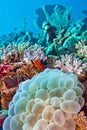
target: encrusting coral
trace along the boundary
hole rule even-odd
[[[31,80],[29,79],[19,84],[19,88],[13,98],[9,105],[8,113],[8,117],[5,120],[3,126],[3,130],[50,130],[75,130],[76,128],[76,124],[75,120],[76,118],[78,113],[84,105],[84,98],[82,97],[84,92],[84,85],[80,84],[79,79],[78,81],[77,76],[71,73],[64,73],[60,70],[56,69],[51,69],[47,68],[42,72],[32,78]],[[80,103],[80,99],[82,99],[81,101]]]

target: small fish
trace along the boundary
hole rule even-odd
[[[32,60],[32,62],[35,68],[36,68],[40,70],[44,70],[46,68],[44,64],[42,64],[42,63],[39,59],[37,60]]]

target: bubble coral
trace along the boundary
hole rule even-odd
[[[3,126],[3,130],[8,130],[6,129],[13,130],[60,130],[75,130],[76,126],[75,121],[74,121],[76,118],[78,113],[81,109],[84,104],[84,102],[82,97],[83,91],[84,93],[83,86],[81,89],[81,85],[76,76],[77,75],[75,75],[71,73],[64,73],[60,70],[56,69],[51,69],[47,68],[42,72],[32,78],[33,79],[27,80],[19,84],[19,87],[17,91],[9,105],[8,116],[5,120]],[[79,87],[78,88],[80,89],[73,89],[75,88]],[[63,81],[65,82],[60,82]],[[81,98],[81,102],[80,100]]]

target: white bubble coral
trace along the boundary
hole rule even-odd
[[[37,89],[35,96],[36,98],[40,98],[44,100],[46,100],[48,98],[48,94],[47,90],[43,89],[39,89],[38,91]]]
[[[45,106],[43,102],[36,102],[32,108],[32,113],[37,116],[42,113],[42,109],[43,110]]]
[[[5,120],[3,124],[3,129],[6,130],[10,130],[10,124],[11,116],[8,116]]]
[[[10,123],[10,130],[21,130],[22,128],[22,122],[20,120],[18,115],[15,115],[11,118]]]
[[[76,98],[76,92],[72,89],[70,89],[66,91],[63,96],[64,100],[75,100]]]
[[[52,123],[49,124],[47,128],[47,130],[65,130],[65,128],[64,127],[60,127],[56,124],[52,122]]]
[[[75,130],[76,126],[75,121],[71,119],[70,119],[66,121],[64,125],[65,130]]]
[[[65,112],[69,113],[74,114],[78,113],[80,111],[81,107],[78,102],[76,102],[72,100],[66,100],[68,101],[63,101],[65,102],[61,103],[61,109]]]
[[[38,120],[33,129],[34,130],[47,130],[47,124],[43,119],[39,119],[41,120]]]
[[[51,104],[56,108],[59,108],[62,101],[61,98],[55,97],[54,96],[51,100]]]
[[[42,112],[42,119],[46,121],[47,122],[51,122],[53,117],[53,114],[55,110],[53,106],[49,105],[45,107]]]
[[[26,105],[28,101],[27,98],[22,98],[18,100],[15,104],[14,109],[14,113],[16,114],[20,114],[25,111]],[[10,109],[10,108],[9,107],[9,109]]]
[[[82,97],[84,90],[84,86],[80,83],[75,75],[71,73],[64,73],[61,71],[57,69],[51,69],[47,68],[42,72],[31,79],[29,80],[27,80],[19,84],[19,87],[14,96],[13,99],[9,105],[8,116],[5,120],[3,126],[3,130],[75,130],[76,123],[75,125],[74,120],[75,119],[78,113],[84,105],[84,100]]]
[[[55,110],[55,111],[53,115],[53,119],[55,123],[59,126],[63,126],[65,123],[65,119],[63,111],[59,109]]]
[[[37,120],[37,117],[35,115],[32,114],[28,115],[25,119],[25,123],[29,125],[29,129],[32,129],[34,126]]]

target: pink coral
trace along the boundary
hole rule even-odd
[[[81,58],[87,58],[87,48],[86,41],[84,40],[80,40],[82,41],[78,41],[78,43],[76,45],[77,52],[76,56],[80,57]]]
[[[45,61],[47,58],[44,53],[44,52],[41,47],[40,47],[36,44],[34,45],[33,45],[24,51],[24,60],[39,60],[37,59]]]
[[[85,64],[82,64],[82,61],[78,59],[75,58],[75,59],[70,55],[64,55],[66,56],[61,56],[61,59],[60,60],[56,60],[54,64],[54,67],[57,68],[58,68],[65,72],[72,72],[76,74],[81,74],[81,73],[87,66],[86,62]]]

